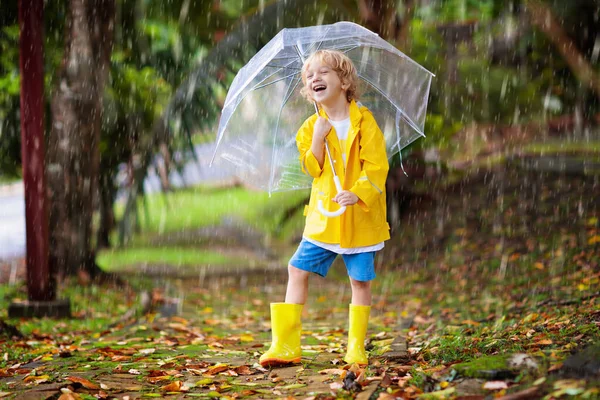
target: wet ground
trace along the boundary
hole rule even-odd
[[[529,398],[558,397],[570,393],[598,399],[597,380],[572,378],[563,367],[568,354],[600,341],[600,222],[600,182],[596,175],[550,173],[514,169],[484,171],[456,184],[433,182],[429,191],[413,195],[402,204],[402,223],[377,259],[378,278],[374,282],[373,312],[368,331],[372,363],[364,373],[359,395],[341,388],[348,371],[339,368],[344,352],[350,288],[341,262],[337,262],[328,278],[311,277],[310,297],[303,313],[303,364],[267,372],[255,364],[270,338],[269,302],[283,300],[286,280],[285,264],[266,269],[245,270],[242,265],[220,274],[192,270],[182,273],[166,266],[145,270],[145,295],[123,293],[130,308],[147,310],[95,333],[57,325],[48,332],[38,330],[34,341],[29,340],[27,354],[39,355],[8,361],[7,365],[19,364],[18,369],[1,369],[0,392],[14,393],[26,390],[19,398],[57,398],[59,389],[118,399],[215,397],[228,398],[317,398],[354,397],[362,399],[416,398],[425,392],[434,392],[436,397],[481,399],[511,394]],[[494,357],[520,354],[535,360],[537,367],[529,373],[498,364]],[[461,362],[493,359],[496,364],[458,368]],[[76,307],[79,317],[89,319],[102,315],[86,307]],[[109,299],[106,294],[87,291],[83,301],[92,296]],[[140,276],[124,274],[124,278]]]

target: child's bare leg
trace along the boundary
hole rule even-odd
[[[301,304],[305,304],[308,296],[308,284],[309,272],[297,268],[291,265],[288,265],[288,280],[285,303]]]
[[[371,306],[371,281],[358,281],[352,278],[350,278],[351,285],[352,289],[352,299],[351,304],[356,305],[360,305]]]

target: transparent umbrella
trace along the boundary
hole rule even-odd
[[[335,24],[282,30],[259,51],[236,75],[227,94],[217,133],[217,142],[211,163],[215,167],[224,162],[233,163],[236,175],[249,186],[272,192],[309,188],[313,179],[301,172],[295,138],[298,130],[302,124],[315,110],[314,105],[306,101],[300,93],[302,87],[301,70],[304,60],[315,51],[322,49],[332,49],[342,51],[353,61],[360,79],[360,102],[371,110],[385,137],[388,157],[392,157],[415,140],[425,136],[423,131],[429,90],[433,74],[424,68],[374,33],[359,25],[348,22],[340,22]]]

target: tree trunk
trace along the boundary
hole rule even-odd
[[[554,16],[550,7],[539,0],[530,0],[526,2],[526,9],[531,19],[532,24],[545,34],[561,54],[571,70],[583,85],[594,91],[597,97],[600,98],[600,78],[589,63],[578,49],[576,44],[567,34],[563,28]]]
[[[100,271],[96,264],[93,244],[92,219],[97,193],[99,162],[99,143],[101,127],[103,93],[109,72],[115,12],[114,0],[70,0],[69,13],[67,17],[65,49],[57,87],[52,99],[52,127],[50,131],[48,150],[48,180],[50,207],[50,261],[53,272],[61,276],[77,274],[81,271],[94,278]]]
[[[359,0],[359,12],[363,23],[367,28],[376,33],[385,39],[395,39],[398,32],[397,15],[396,2],[391,0]]]

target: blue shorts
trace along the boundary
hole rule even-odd
[[[315,273],[323,277],[325,277],[338,254],[329,250],[324,249],[312,243],[302,239],[295,253],[289,262],[292,266],[302,270]],[[376,251],[353,254],[342,254],[343,259],[350,277],[357,281],[372,281],[376,276],[374,262]]]

